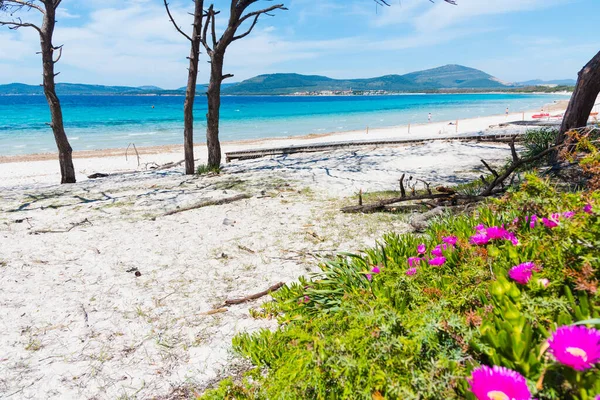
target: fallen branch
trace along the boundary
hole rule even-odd
[[[516,156],[516,152],[514,142],[514,140],[508,144],[511,146],[511,153],[513,153],[513,161],[504,172],[500,176],[496,176],[495,178],[480,195],[483,196],[489,196],[495,190],[497,185],[503,185],[504,181],[510,177],[516,170],[525,165],[529,164],[542,158],[551,153],[564,146],[564,144],[553,146],[541,152],[534,156],[527,158],[523,159]]]
[[[399,179],[401,195],[403,198],[406,197],[406,192],[404,187],[404,183],[403,183],[405,178],[405,174],[402,174],[402,176],[400,180]]]
[[[30,235],[34,235],[50,233],[67,233],[74,229],[76,227],[86,224],[93,225],[87,218],[82,221],[75,223],[73,223],[71,227],[67,229],[61,230],[41,230],[29,232]]]
[[[137,157],[138,167],[140,166],[140,156],[138,151],[134,143],[130,143],[127,148],[125,154],[126,162],[128,159],[128,151],[131,146],[133,146],[133,148],[135,151]]]
[[[166,216],[170,216],[179,213],[201,208],[209,206],[228,204],[237,201],[250,198],[253,196],[249,194],[240,194],[238,195],[221,199],[204,201],[190,206],[177,209],[173,210],[161,215],[162,217]],[[153,220],[154,220],[158,217],[154,217]]]
[[[249,296],[243,298],[226,300],[224,305],[233,305],[240,304],[254,300],[258,299],[278,290],[285,285],[283,282],[280,282],[270,287],[266,290]]]
[[[448,193],[441,193],[429,195],[423,195],[408,197],[397,197],[383,200],[376,203],[360,206],[351,206],[340,209],[343,213],[369,213],[383,210],[388,206],[397,203],[420,200],[451,200],[454,202],[459,201],[474,202],[483,200],[487,197],[505,192],[503,190],[494,190],[488,195],[480,195],[474,196],[460,195]]]
[[[208,310],[210,311],[200,313],[199,315],[204,316],[227,312],[229,310],[226,308],[216,308],[218,309]]]

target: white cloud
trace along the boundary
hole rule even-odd
[[[424,13],[417,17],[414,22],[417,29],[423,31],[431,31],[440,30],[450,26],[463,24],[466,21],[473,20],[477,17],[487,15],[503,14],[521,11],[526,11],[546,8],[569,0],[458,0],[458,6],[452,6],[441,1],[430,8]]]

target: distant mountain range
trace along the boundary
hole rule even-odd
[[[563,80],[547,81],[535,80],[518,83],[506,83],[482,71],[459,65],[447,65],[442,67],[400,75],[390,75],[366,79],[336,79],[314,75],[286,74],[274,74],[262,75],[237,83],[224,83],[222,93],[226,95],[287,95],[296,93],[333,92],[351,91],[356,92],[370,92],[374,91],[397,92],[473,91],[494,90],[501,91],[518,90],[525,87],[554,85],[571,86],[575,84],[575,80]],[[123,86],[110,86],[64,83],[58,83],[57,88],[58,95],[185,95],[185,87],[173,90],[167,90],[154,86],[129,87]],[[41,86],[13,83],[0,86],[0,95],[40,95],[44,93]],[[205,90],[206,84],[197,86],[199,90]]]

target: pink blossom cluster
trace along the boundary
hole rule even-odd
[[[487,244],[493,241],[503,240],[507,240],[511,242],[515,246],[519,245],[519,241],[514,233],[507,230],[503,226],[497,227],[499,226],[486,227],[482,224],[475,227],[477,233],[470,238],[470,242],[475,245],[482,246]]]

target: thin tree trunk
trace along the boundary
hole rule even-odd
[[[61,106],[55,90],[54,51],[52,40],[55,24],[55,10],[54,5],[49,1],[45,8],[46,10],[43,20],[40,36],[41,49],[43,65],[43,83],[44,91],[49,107],[51,115],[51,126],[53,131],[59,154],[59,160],[61,172],[61,183],[76,183],[75,171],[72,160],[72,149],[70,145],[64,129],[63,118]]]
[[[189,59],[189,70],[186,94],[184,106],[184,148],[185,168],[186,174],[190,175],[195,173],[193,141],[194,117],[193,110],[196,92],[199,59],[201,40],[201,36],[203,9],[203,0],[195,0],[195,7],[193,29],[190,54]]]
[[[211,56],[211,71],[210,80],[207,93],[208,101],[207,126],[208,168],[219,168],[221,161],[221,149],[219,139],[220,100],[221,86],[223,78],[223,65],[224,55],[216,50]]]
[[[574,91],[563,119],[562,125],[555,144],[561,144],[565,141],[567,132],[572,129],[576,128],[585,127],[600,91],[600,51],[579,73],[578,80]]]

